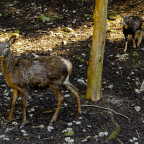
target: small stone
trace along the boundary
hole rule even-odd
[[[9,139],[10,138],[7,137],[3,138],[3,140],[9,141]]]
[[[140,106],[136,106],[134,107],[137,112],[138,112],[142,109],[141,108]]]
[[[4,84],[1,85],[2,88],[6,88],[6,85]]]
[[[136,73],[132,72],[131,71],[131,75],[134,75]]]
[[[75,24],[77,20],[78,19],[74,19],[72,23]]]
[[[128,140],[133,143],[133,140],[132,139]]]
[[[112,84],[107,87],[110,89],[114,88],[113,87],[113,84]]]
[[[36,3],[31,3],[32,6],[36,5],[34,4]]]
[[[70,94],[65,94],[64,97],[70,97]]]
[[[140,88],[140,92],[144,91],[144,79],[143,81]]]
[[[8,96],[9,94],[9,92],[5,93],[4,92],[4,96]]]
[[[65,133],[69,131],[72,131],[72,128],[68,128],[64,130],[63,129],[62,133]]]
[[[77,82],[82,85],[87,85],[87,83],[82,79],[78,79]]]
[[[87,127],[91,128],[91,125],[87,125]]]
[[[104,136],[104,132],[100,132],[99,135],[99,137],[103,137]]]
[[[70,122],[69,121],[68,126],[72,126],[72,122]]]
[[[82,142],[87,142],[87,139],[83,139],[85,140],[82,140]]]
[[[67,41],[62,41],[63,46],[64,45],[67,45]]]
[[[18,11],[16,11],[16,14],[20,15],[20,12]]]
[[[44,128],[44,125],[39,125],[38,128],[42,128],[40,129]]]
[[[84,28],[87,28],[87,25],[84,25]]]
[[[19,124],[16,122],[12,122],[12,126],[13,125],[17,126]]]
[[[76,121],[76,124],[79,125],[82,123],[80,121]]]
[[[84,129],[81,131],[86,132],[86,130]]]
[[[33,114],[29,114],[30,117],[33,117]]]
[[[54,128],[55,127],[49,126],[47,128],[48,132],[51,132]]]
[[[135,89],[136,94],[137,93],[140,93],[140,90],[139,89]]]
[[[138,141],[138,138],[134,137],[133,136],[133,141]]]
[[[4,135],[0,135],[0,138],[4,138],[6,136]]]
[[[28,111],[33,112],[35,111],[35,108],[32,108]]]
[[[46,23],[47,26],[52,25],[53,25],[52,21],[51,23]]]
[[[67,142],[70,143],[74,143],[74,139],[71,139]]]
[[[86,57],[85,56],[87,55],[83,53],[82,52],[82,56]]]
[[[80,117],[79,116],[79,120],[82,120],[84,118]]]
[[[21,130],[22,133],[25,134],[26,134],[26,131],[25,130]]]
[[[29,135],[26,133],[24,133],[23,136],[25,136],[25,137]]]
[[[76,10],[71,11],[74,13],[76,13]]]
[[[107,136],[108,134],[108,132],[104,132],[104,136]]]
[[[13,7],[15,5],[13,4],[9,4],[9,7]]]
[[[62,105],[66,106],[69,104],[65,103]]]
[[[10,97],[5,98],[8,100],[10,100]]]
[[[70,137],[66,137],[65,140],[67,143],[70,139]]]

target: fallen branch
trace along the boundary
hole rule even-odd
[[[117,138],[118,141],[122,144],[124,144],[121,140]]]
[[[110,111],[116,114],[124,117],[130,121],[130,118],[124,115],[113,110],[109,108],[102,107],[94,105],[80,105],[83,107],[93,107],[106,110]]]

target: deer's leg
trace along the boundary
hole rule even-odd
[[[11,106],[8,118],[8,121],[11,121],[12,119],[14,107],[17,99],[19,95],[19,91],[17,89],[13,89],[12,99],[11,102]]]
[[[66,81],[65,80],[64,85],[75,97],[77,102],[77,111],[78,115],[81,114],[81,108],[80,103],[79,90],[68,81]]]
[[[56,110],[53,116],[52,117],[51,121],[50,121],[49,125],[53,125],[53,122],[57,121],[56,120],[61,107],[63,99],[64,99],[63,93],[61,91],[61,87],[60,86],[56,86],[52,84],[50,84],[50,87],[56,96],[58,102]]]
[[[132,35],[133,47],[134,48],[136,48],[135,37],[135,33],[133,34]]]
[[[138,41],[137,46],[139,47],[140,44],[142,40],[142,36],[143,30],[141,26],[140,32],[138,37]]]
[[[128,39],[128,35],[125,35],[125,45],[124,52],[128,51],[127,50]]]
[[[26,89],[22,89],[20,90],[21,96],[22,100],[21,98],[22,110],[22,125],[21,123],[22,126],[26,124],[26,99],[28,95],[28,91]]]

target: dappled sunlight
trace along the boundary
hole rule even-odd
[[[69,9],[66,6],[62,5],[62,7],[56,6],[57,7],[49,6],[48,8],[49,2],[44,5],[43,4],[34,2],[28,3],[21,8],[21,4],[18,0],[13,2],[7,2],[3,4],[5,8],[1,16],[2,19],[0,25],[0,40],[4,40],[12,35],[17,35],[17,39],[15,44],[13,45],[12,50],[16,55],[18,55],[24,53],[29,53],[33,52],[40,53],[54,54],[57,55],[57,48],[63,48],[65,52],[66,51],[69,51],[68,46],[71,47],[73,46],[73,43],[77,43],[77,46],[79,41],[84,41],[90,38],[92,35],[93,30],[92,9],[87,10],[87,13],[82,13],[84,14],[79,15],[79,10],[81,11],[85,11],[85,7],[80,6],[80,9],[77,8]],[[68,27],[72,29],[73,30],[69,32],[64,29]],[[2,18],[5,17],[5,19]]]
[[[70,32],[67,32],[63,29],[66,27],[60,27],[56,28],[51,31],[46,31],[38,30],[35,35],[37,36],[35,37],[28,37],[30,36],[24,37],[23,35],[9,32],[6,32],[0,35],[0,40],[2,41],[14,34],[18,35],[17,36],[17,39],[15,44],[13,45],[12,49],[15,54],[25,53],[28,52],[32,51],[33,53],[34,51],[36,52],[53,53],[55,50],[55,48],[63,47],[63,48],[67,46],[68,45],[72,45],[69,47],[72,47],[74,42],[78,44],[79,41],[84,41],[91,37],[92,35],[93,29],[92,25],[91,27],[87,27],[86,25],[84,26],[82,26],[76,29],[71,29],[74,31]],[[68,50],[67,48],[66,50]],[[65,42],[67,43],[64,43]]]

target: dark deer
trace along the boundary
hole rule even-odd
[[[142,27],[143,19],[141,17],[137,16],[130,15],[128,16],[122,15],[123,17],[123,31],[125,38],[125,47],[124,51],[125,53],[127,49],[128,39],[128,35],[132,35],[133,45],[134,48],[136,48],[135,37],[136,33],[139,32],[137,46],[138,48],[140,44],[142,39],[142,33],[143,29]]]
[[[5,42],[0,42],[1,58],[1,63],[2,71],[5,76],[7,84],[13,89],[13,93],[11,102],[11,106],[8,118],[8,121],[11,121],[12,119],[13,112],[16,101],[20,92],[22,99],[22,113],[23,111],[22,120],[22,125],[26,125],[26,99],[28,95],[28,91],[33,88],[46,88],[49,86],[57,97],[58,104],[57,107],[49,124],[52,125],[54,121],[56,121],[59,112],[63,101],[64,97],[61,91],[61,88],[64,87],[70,91],[75,97],[77,102],[77,111],[79,115],[81,113],[80,100],[78,92],[78,89],[69,82],[69,77],[72,71],[72,63],[67,60],[61,57],[57,56],[41,56],[37,58],[29,59],[16,59],[11,50],[10,51],[10,47],[14,42],[16,38],[15,36],[12,36],[8,41],[7,38]]]

